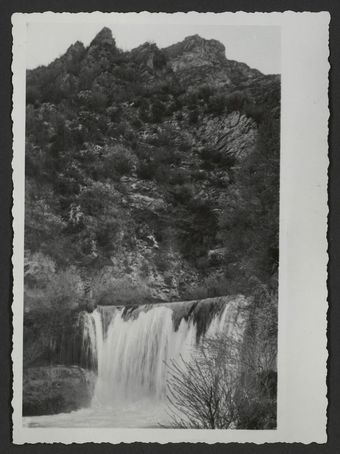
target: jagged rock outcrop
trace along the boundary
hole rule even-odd
[[[207,40],[202,38],[198,35],[194,35],[186,38],[181,42],[170,46],[164,49],[164,51],[168,57],[172,68],[175,72],[179,72],[189,68],[197,68],[203,66],[208,66],[212,67],[216,65],[222,65],[225,61],[225,48],[223,44],[218,41],[213,39]]]
[[[207,40],[197,35],[186,37],[182,42],[169,46],[163,50],[168,57],[170,66],[178,77],[188,86],[195,84],[206,84],[217,87],[229,87],[233,86],[242,79],[253,78],[261,74],[259,71],[251,69],[245,64],[227,60],[225,46],[217,40],[211,39]]]
[[[238,160],[241,160],[253,152],[255,148],[257,136],[257,129],[256,124],[253,119],[247,117],[239,112],[234,112],[226,117],[221,118],[215,117],[208,118],[198,129],[197,134],[201,139],[203,138],[210,146],[226,155],[230,156]]]
[[[158,48],[156,44],[147,42],[139,46],[131,51],[131,57],[137,64],[146,66],[152,71],[158,71],[164,68],[167,63],[167,59],[165,54]]]
[[[108,27],[104,27],[95,37],[90,43],[90,47],[95,46],[111,46],[115,47],[116,45],[115,40],[112,35],[112,31]]]

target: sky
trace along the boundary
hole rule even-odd
[[[32,69],[40,65],[45,65],[64,54],[70,45],[77,41],[81,41],[86,47],[94,37],[105,25],[110,28],[115,39],[118,47],[124,50],[130,50],[147,41],[156,43],[158,47],[162,48],[183,40],[187,36],[198,34],[205,39],[216,39],[225,45],[227,58],[243,62],[265,74],[275,74],[280,73],[280,28],[273,26],[242,26],[186,24],[164,24],[146,23],[140,24],[118,23],[84,23],[32,22],[27,24],[27,68]]]

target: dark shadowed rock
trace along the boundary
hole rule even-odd
[[[85,48],[83,43],[79,41],[77,41],[69,47],[66,52],[65,57],[72,57],[76,56],[85,52]]]
[[[165,53],[158,48],[156,44],[147,42],[139,46],[131,51],[131,56],[134,61],[139,64],[145,65],[151,70],[158,70],[164,67],[167,61]]]
[[[77,366],[47,366],[41,367],[28,368],[24,371],[23,386],[23,416],[29,416],[69,412],[81,408],[86,407],[90,404],[93,390],[94,378],[92,374]]]
[[[112,35],[112,31],[108,28],[104,27],[95,37],[91,42],[90,46],[101,45],[110,45],[115,46],[116,44],[115,40]]]

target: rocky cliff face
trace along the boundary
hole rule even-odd
[[[259,71],[249,68],[247,65],[227,60],[224,45],[218,41],[213,39],[207,40],[198,35],[194,35],[186,38],[181,42],[168,47],[164,51],[168,58],[171,67],[175,73],[185,85],[189,86],[195,84],[207,83],[215,87],[231,87],[238,84],[241,78],[247,79],[261,75]]]
[[[209,286],[214,289],[224,273],[223,263],[210,251],[224,250],[220,226],[223,213],[236,193],[235,182],[247,159],[255,153],[264,116],[279,117],[279,81],[278,76],[266,76],[244,64],[228,60],[224,46],[216,40],[207,40],[195,35],[164,49],[160,49],[154,44],[146,43],[127,53],[118,49],[109,29],[104,28],[86,49],[79,41],[69,48],[66,54],[47,66],[27,72],[26,223],[26,307],[48,303],[52,305],[85,300],[95,304],[108,297],[125,304],[137,300],[166,301],[184,298],[207,278],[214,282]]]

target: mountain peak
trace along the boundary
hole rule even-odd
[[[170,46],[164,49],[165,52],[172,61],[175,69],[176,70],[185,66],[200,66],[204,65],[213,66],[225,62],[226,59],[225,54],[225,45],[214,39],[206,39],[197,34],[187,37],[182,41],[176,44]]]
[[[181,75],[182,79],[185,78],[187,83],[191,83],[195,80],[203,81],[207,82],[207,77],[211,83],[215,84],[214,80],[216,75],[216,71],[220,71],[227,62],[225,55],[225,45],[214,39],[206,39],[197,34],[186,37],[183,41],[162,49],[167,57],[170,66],[174,72]],[[219,84],[230,84],[229,76],[225,73],[222,78],[218,76]]]
[[[85,48],[83,43],[79,41],[76,41],[74,44],[70,45],[65,54],[66,55],[72,55],[82,53],[85,51]]]
[[[155,43],[151,42],[146,42],[131,51],[131,55],[134,60],[140,64],[143,64],[153,70],[160,70],[166,66],[166,56],[163,51],[159,49]]]
[[[116,44],[115,40],[112,35],[112,31],[108,27],[104,27],[95,37],[92,41],[90,45],[90,46],[103,44],[108,45],[115,46]]]
[[[222,43],[217,40],[213,39],[208,39],[204,38],[197,34],[192,35],[188,36],[182,42],[188,44],[186,45],[197,46],[203,46],[205,45],[210,47],[214,47],[219,50],[225,52],[225,47]]]

